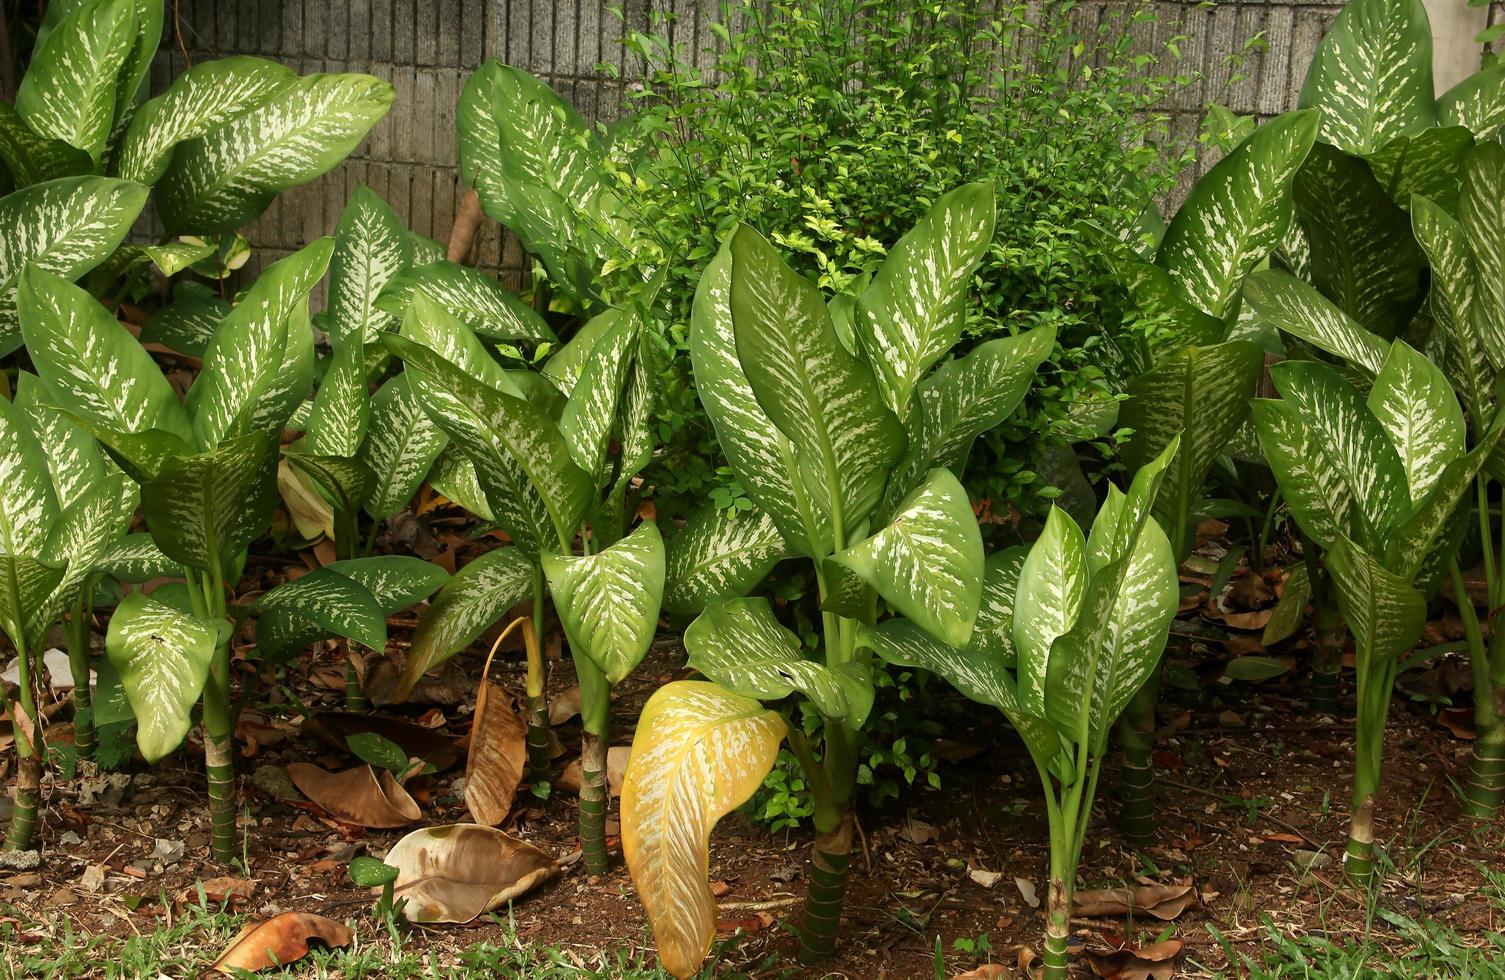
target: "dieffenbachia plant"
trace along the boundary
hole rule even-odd
[[[277,193],[320,177],[350,153],[388,109],[394,96],[391,84],[365,74],[317,74],[302,77],[274,61],[240,56],[202,62],[187,69],[161,94],[143,102],[147,73],[157,50],[163,27],[163,0],[87,0],[81,3],[49,3],[26,72],[18,85],[15,106],[0,103],[0,158],[13,190],[0,204],[0,355],[14,349],[22,341],[15,315],[15,281],[28,260],[70,279],[102,265],[91,290],[111,303],[154,265],[167,276],[217,252],[216,236],[225,235],[264,212]],[[149,188],[166,232],[181,239],[144,246],[120,243],[146,201]]]
[[[683,978],[697,972],[714,936],[715,906],[706,878],[709,826],[753,791],[786,734],[811,787],[816,831],[801,939],[801,960],[819,960],[834,948],[852,847],[854,794],[863,727],[872,704],[871,657],[857,639],[889,606],[948,643],[968,643],[983,595],[983,542],[967,495],[956,476],[976,437],[1001,423],[1017,405],[1055,340],[1049,328],[977,345],[963,358],[948,357],[961,338],[973,272],[993,236],[993,188],[975,183],[950,192],[895,246],[848,318],[833,318],[818,288],[794,272],[760,233],[743,225],[732,233],[699,282],[689,338],[697,389],[728,461],[767,522],[739,518],[683,530],[677,538],[676,592],[683,607],[703,609],[684,635],[690,665],[715,684],[670,685],[654,697],[639,723],[621,800],[624,853],[652,926],[663,966]],[[770,549],[784,548],[811,561],[821,600],[821,643],[815,659],[762,597],[741,597],[765,573]],[[824,745],[818,747],[784,719],[799,695],[821,715]],[[773,530],[784,544],[766,542]]]
[[[1160,456],[1137,473],[1127,493],[1112,487],[1087,536],[1064,510],[1052,508],[1040,537],[1030,549],[1014,548],[989,556],[982,605],[970,640],[962,645],[946,643],[910,619],[894,619],[859,630],[859,641],[893,664],[924,668],[947,679],[969,698],[1000,709],[1018,731],[1036,766],[1046,798],[1050,838],[1044,975],[1064,979],[1074,885],[1108,739],[1116,718],[1158,668],[1178,603],[1177,565],[1171,543],[1150,512],[1177,445],[1174,437]]]
[[[93,745],[88,710],[90,605],[93,584],[109,551],[124,535],[136,506],[136,488],[105,455],[91,436],[48,405],[56,400],[39,377],[23,372],[19,377],[14,403],[0,398],[0,469],[7,475],[0,489],[0,626],[19,657],[19,700],[14,718],[18,777],[14,810],[4,845],[8,849],[31,849],[43,761],[42,729],[33,692],[39,680],[35,668],[49,628],[61,622],[66,626],[69,664],[75,680],[75,738],[81,755]]]
[[[311,387],[314,352],[307,297],[328,266],[333,242],[321,239],[269,267],[221,321],[205,353],[203,367],[183,403],[138,340],[86,291],[35,268],[23,274],[20,302],[26,346],[39,375],[55,392],[58,408],[96,437],[140,489],[141,511],[156,548],[182,568],[191,614],[137,591],[124,597],[110,620],[106,647],[136,716],[138,749],[151,762],[176,749],[189,730],[192,708],[202,694],[204,739],[211,805],[213,854],[224,862],[236,854],[229,641],[232,633],[226,590],[238,577],[248,545],[269,528],[275,507],[277,450],[283,426]]]
[[[1312,111],[1282,114],[1256,129],[1200,179],[1168,227],[1152,261],[1130,260],[1125,267],[1130,292],[1144,309],[1165,319],[1166,329],[1128,352],[1140,372],[1129,384],[1118,422],[1134,431],[1122,454],[1130,468],[1147,466],[1179,435],[1179,450],[1169,464],[1154,504],[1154,514],[1169,538],[1178,561],[1185,559],[1207,476],[1243,424],[1264,362],[1256,343],[1229,337],[1239,315],[1242,280],[1277,247],[1291,220],[1290,184],[1311,149],[1319,120]],[[1123,754],[1123,831],[1135,843],[1146,843],[1154,837],[1151,756],[1159,674],[1154,674],[1124,714],[1119,733]]]
[[[467,464],[460,482],[473,481],[490,518],[513,542],[468,565],[439,595],[417,629],[397,694],[404,698],[422,674],[464,647],[511,606],[532,593],[536,634],[542,635],[546,601],[551,598],[567,636],[580,687],[583,733],[580,829],[586,865],[594,871],[605,870],[606,763],[610,732],[610,692],[647,654],[655,633],[664,584],[664,545],[655,523],[645,520],[627,534],[639,493],[632,483],[655,449],[650,425],[655,375],[649,336],[641,308],[609,312],[586,324],[550,361],[544,373],[503,370],[465,321],[450,313],[420,284],[411,298],[400,334],[385,334],[382,342],[403,361],[414,398]],[[530,673],[530,728],[547,724],[540,676]]]
[[[1457,553],[1458,507],[1500,442],[1502,423],[1493,417],[1474,448],[1466,449],[1464,414],[1443,371],[1399,339],[1381,348],[1367,398],[1333,367],[1314,361],[1284,361],[1270,369],[1281,399],[1254,401],[1254,417],[1259,439],[1287,505],[1302,530],[1324,549],[1324,563],[1340,608],[1354,637],[1358,698],[1354,780],[1347,857],[1347,872],[1356,882],[1367,883],[1373,867],[1373,812],[1380,776],[1384,731],[1399,657],[1418,640],[1426,620],[1425,592],[1439,583]]]

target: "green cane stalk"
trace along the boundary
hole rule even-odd
[[[97,743],[97,738],[93,719],[92,694],[89,682],[93,581],[85,580],[65,625],[66,648],[74,685],[72,693],[74,728],[74,745],[80,759],[93,759]]]

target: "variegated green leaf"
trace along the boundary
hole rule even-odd
[[[1137,371],[1149,370],[1164,350],[1175,351],[1189,345],[1210,345],[1226,339],[1227,327],[1223,320],[1204,311],[1187,297],[1180,286],[1166,270],[1155,264],[1137,257],[1121,258],[1115,255],[1111,260],[1120,281],[1137,308],[1145,313],[1160,318],[1162,329],[1142,341],[1125,336],[1123,341],[1128,359]]]
[[[1318,451],[1329,458],[1351,489],[1362,532],[1360,541],[1378,542],[1411,511],[1405,467],[1388,433],[1356,388],[1331,367],[1314,361],[1286,361],[1271,367],[1271,375],[1279,391],[1317,441]]]
[[[655,524],[646,521],[628,536],[591,556],[571,557],[545,553],[542,561],[556,609],[570,641],[572,653],[587,657],[613,685],[619,682],[644,658],[653,640],[662,599],[665,568],[663,540]]]
[[[972,633],[982,596],[984,554],[980,531],[966,491],[951,471],[937,468],[899,506],[888,526],[831,557],[830,561],[851,570],[903,615],[952,645],[964,645]]]
[[[192,428],[174,390],[148,353],[119,321],[83,290],[65,280],[33,267],[21,277],[18,305],[23,314],[23,332],[32,362],[41,376],[60,398],[58,405],[90,419],[100,425],[124,433],[138,433],[157,428],[191,440]]]
[[[29,266],[72,280],[103,262],[123,239],[145,204],[147,189],[134,183],[95,177],[69,177],[36,184],[0,198],[0,356],[21,345],[16,288],[23,269]]]
[[[1473,322],[1480,335],[1486,338],[1488,350],[1505,352],[1505,275],[1498,271],[1505,268],[1505,147],[1496,142],[1485,142],[1471,149],[1465,159],[1463,186],[1457,209],[1458,224],[1469,247],[1478,276],[1474,296]]]
[[[276,193],[308,182],[326,173],[351,152],[389,109],[395,92],[389,83],[365,74],[307,75],[277,90],[266,100],[205,132],[199,139],[177,148],[159,186],[158,209],[169,231],[229,232],[262,213]]]
[[[853,729],[861,729],[873,703],[873,683],[852,664],[834,668],[805,657],[799,638],[779,623],[766,599],[759,597],[732,600],[708,606],[685,631],[684,642],[689,655],[687,665],[736,694],[765,701],[782,699],[797,691],[805,695],[825,719],[844,722]]]
[[[1156,367],[1134,379],[1128,387],[1129,399],[1120,409],[1119,424],[1135,430],[1124,450],[1125,463],[1134,470],[1146,466],[1180,435],[1180,447],[1163,480],[1153,512],[1178,543],[1186,540],[1192,502],[1200,497],[1203,484],[1218,454],[1225,452],[1230,441],[1248,416],[1248,399],[1253,395],[1263,367],[1263,352],[1255,345],[1245,341],[1231,341],[1211,347],[1189,347],[1162,359]]]
[[[1405,471],[1412,505],[1418,505],[1440,478],[1445,466],[1465,453],[1466,429],[1462,410],[1447,380],[1439,368],[1404,342],[1397,340],[1393,344],[1368,396],[1367,404],[1388,435],[1398,454]]]
[[[1047,325],[1014,337],[993,339],[977,345],[965,357],[945,362],[919,383],[904,422],[907,434],[906,452],[890,477],[885,493],[885,504],[889,509],[908,493],[936,466],[962,472],[975,439],[1004,422],[1021,402],[1039,368],[1054,348],[1055,329]]]
[[[257,646],[263,656],[275,662],[285,661],[315,641],[342,636],[379,652],[386,646],[386,622],[384,612],[369,589],[326,565],[297,579],[283,583],[262,596],[257,604],[259,611],[256,633]]]
[[[800,499],[794,486],[794,455],[788,439],[776,427],[755,396],[738,357],[730,304],[732,258],[725,244],[700,277],[692,307],[689,346],[697,393],[710,419],[720,447],[749,497],[767,514],[793,548],[806,556],[819,557],[830,551],[829,528],[816,528],[817,538],[813,542],[807,535]]]
[[[1399,656],[1416,643],[1426,622],[1426,606],[1423,596],[1406,580],[1389,571],[1350,539],[1340,537],[1326,552],[1324,560],[1338,605],[1355,640],[1358,669],[1365,672],[1381,661]]]
[[[1306,620],[1308,604],[1312,595],[1311,584],[1306,564],[1300,563],[1286,569],[1284,587],[1261,636],[1261,643],[1268,648],[1293,636]]]
[[[1029,551],[1019,572],[1012,623],[1012,637],[1017,659],[1018,693],[1023,710],[1036,717],[1046,718],[1045,692],[1051,649],[1056,639],[1070,631],[1080,615],[1089,580],[1085,539],[1078,525],[1064,510],[1052,506],[1041,534]]]
[[[1495,64],[1471,75],[1458,83],[1438,99],[1437,110],[1439,126],[1466,126],[1481,141],[1497,138],[1505,124],[1505,64]]]
[[[522,398],[522,392],[486,349],[474,332],[464,321],[451,313],[440,304],[424,295],[418,295],[406,308],[401,327],[401,336],[433,351],[474,379],[489,387]]]
[[[138,108],[147,87],[146,80],[160,43],[165,18],[164,0],[133,0],[135,26],[132,47],[117,77],[117,96],[112,137],[117,135]]]
[[[1466,233],[1454,218],[1425,198],[1417,198],[1412,205],[1413,229],[1431,264],[1431,291],[1428,304],[1445,346],[1444,367],[1479,429],[1487,427],[1494,414],[1497,397],[1494,385],[1495,372],[1505,365],[1505,338],[1480,329],[1476,317],[1476,289],[1480,283]]]
[[[530,594],[534,584],[535,567],[518,548],[506,547],[485,552],[464,566],[439,591],[421,618],[413,636],[406,663],[395,694],[396,700],[405,700],[423,674],[439,665],[470,644],[488,627],[499,620],[514,606]]]
[[[613,493],[620,495],[630,480],[651,461],[657,441],[655,437],[654,412],[657,403],[656,392],[661,384],[660,367],[654,354],[654,340],[647,329],[640,332],[634,347],[629,353],[630,359],[617,421],[617,437],[620,443],[616,482]]]
[[[1208,314],[1221,319],[1228,313],[1246,274],[1264,259],[1280,241],[1291,218],[1290,184],[1312,146],[1318,122],[1315,112],[1287,113],[1259,127],[1247,140],[1210,170],[1198,182],[1168,228],[1156,260],[1188,300]]]
[[[1433,88],[1431,27],[1422,0],[1351,0],[1342,10],[1322,40],[1306,76],[1299,103],[1302,108],[1321,109],[1321,140],[1356,155],[1367,155],[1404,136],[1435,125],[1437,119]]]
[[[594,345],[558,423],[575,464],[592,476],[598,487],[610,476],[606,469],[608,447],[617,421],[625,377],[643,325],[636,314],[620,317]]]
[[[151,579],[178,575],[181,571],[181,566],[162,553],[149,533],[141,532],[126,535],[111,543],[101,556],[95,570],[125,583],[142,583]]]
[[[407,374],[414,394],[427,414],[471,460],[495,520],[529,556],[564,547],[586,513],[594,493],[591,478],[574,464],[556,423],[534,405],[521,398],[491,389],[430,349],[389,333],[382,341],[407,363]]]
[[[297,367],[297,361],[289,362],[289,355],[301,356],[305,346],[311,363],[312,345],[306,306],[309,293],[325,273],[333,247],[332,239],[322,238],[268,267],[223,320],[205,354],[203,367],[188,395],[188,406],[200,447],[212,447],[224,440],[255,431],[258,415],[265,415],[274,406],[282,418],[268,419],[278,430],[304,395],[288,385],[289,367]]]
[[[380,332],[397,329],[401,317],[377,306],[377,301],[388,284],[411,266],[413,249],[406,230],[392,208],[368,187],[361,185],[353,192],[336,228],[334,249],[331,260],[326,330],[336,339],[358,338],[364,343],[373,343]]]
[[[120,177],[154,185],[167,170],[174,150],[180,143],[205,136],[210,131],[262,104],[297,80],[296,74],[285,66],[261,58],[234,56],[201,62],[190,67],[176,77],[166,91],[145,103],[133,116],[117,150],[113,168]]]
[[[220,298],[216,292],[202,283],[194,281],[180,281],[173,287],[173,301],[150,314],[141,330],[140,339],[142,343],[157,343],[180,353],[202,358],[221,321],[232,308],[229,302]]]
[[[110,133],[117,118],[117,98],[129,98],[133,93],[117,93],[118,76],[135,48],[137,30],[135,0],[90,0],[71,12],[38,44],[16,94],[16,109],[37,134],[66,142],[87,152],[96,164],[103,158]]]
[[[257,432],[225,442],[215,449],[195,455],[168,459],[153,480],[142,487],[140,509],[159,549],[178,562],[207,572],[220,567],[269,528],[276,506],[276,441],[269,433]]]
[[[94,164],[88,153],[60,139],[52,139],[39,134],[8,103],[0,102],[0,161],[9,171],[17,186],[22,187],[57,178],[78,176],[92,172]]]
[[[691,516],[684,528],[667,541],[664,608],[675,615],[694,616],[713,603],[741,597],[761,582],[779,561],[793,555],[777,527],[767,515],[757,510],[727,510],[706,506]]]
[[[889,408],[901,419],[905,417],[914,388],[927,371],[960,341],[965,318],[965,301],[974,270],[993,239],[995,203],[992,184],[982,182],[965,185],[942,196],[889,252],[871,283],[857,300],[856,330]]]
[[[52,483],[60,508],[65,509],[105,480],[112,467],[108,465],[102,449],[88,432],[53,407],[62,401],[56,390],[39,377],[21,370],[17,376],[14,404],[26,414],[32,431],[45,456]]]
[[[422,295],[481,335],[498,340],[548,341],[554,339],[554,332],[541,317],[493,278],[475,269],[444,260],[413,268],[395,277],[387,284],[376,303],[379,309],[399,318],[404,316],[415,295]]]
[[[1095,572],[1087,589],[1076,625],[1054,644],[1050,654],[1045,695],[1046,717],[1062,732],[1076,738],[1085,705],[1090,744],[1094,752],[1102,752],[1109,731],[1130,700],[1158,668],[1179,600],[1177,566],[1169,541],[1157,523],[1149,519],[1134,536],[1128,554]]]
[[[0,555],[15,557],[49,557],[44,552],[49,533],[60,512],[46,457],[34,434],[25,412],[7,399],[0,399]]]
[[[0,553],[0,628],[10,640],[13,648],[18,648],[24,644],[34,648],[51,624],[42,621],[43,613],[49,596],[53,593],[64,574],[64,569],[57,567],[51,562],[45,564],[37,558]]]
[[[1475,478],[1486,465],[1497,472],[1500,446],[1505,445],[1505,426],[1497,424],[1480,436],[1476,445],[1467,453],[1450,459],[1433,478],[1427,494],[1418,500],[1411,515],[1387,537],[1381,557],[1385,567],[1418,585],[1430,578],[1427,571],[1435,567],[1444,568],[1456,553],[1458,542],[1452,533],[1460,515],[1466,522],[1471,510],[1466,501],[1475,487]]]
[[[565,396],[570,395],[591,358],[595,345],[607,333],[628,313],[623,309],[609,308],[583,323],[566,342],[554,348],[540,372]],[[721,261],[721,288],[724,295],[726,267],[721,252],[713,262],[713,267]]]
[[[137,502],[137,488],[117,469],[113,469],[89,490],[63,509],[49,536],[47,552],[50,561],[63,564],[64,573],[36,615],[35,626],[39,630],[59,621],[75,601],[112,543],[121,538],[129,527]]]
[[[1294,409],[1280,400],[1255,399],[1251,406],[1259,442],[1288,508],[1303,532],[1325,547],[1343,535],[1352,536],[1362,534],[1355,491],[1348,476]]]
[[[1314,286],[1359,324],[1387,339],[1398,334],[1410,321],[1420,300],[1420,281],[1426,263],[1410,231],[1410,221],[1365,162],[1324,144],[1315,145],[1296,177],[1292,191],[1298,222],[1309,245],[1309,277]]]
[[[1372,375],[1378,372],[1388,352],[1388,343],[1357,323],[1310,285],[1282,271],[1270,269],[1253,272],[1244,284],[1244,299],[1259,317],[1280,330],[1362,369]]]
[[[286,452],[285,456],[294,466],[308,474],[335,508],[349,516],[359,512],[370,495],[375,483],[375,475],[365,463],[349,457]]]
[[[825,304],[816,286],[792,270],[764,237],[744,224],[734,233],[729,248],[732,258],[730,305],[738,359],[759,404],[793,446],[800,478],[817,521],[829,521],[839,535],[853,529],[878,503],[888,474],[904,449],[905,435],[896,417],[886,407],[870,366],[846,351],[837,338]]]
[[[480,485],[474,464],[458,447],[450,443],[438,456],[428,476],[429,483],[433,491],[470,513],[488,522],[494,521],[490,505]]]
[[[385,520],[406,507],[447,442],[447,438],[421,408],[412,394],[407,377],[401,374],[387,381],[371,398],[370,421],[366,437],[359,449],[358,458],[375,474],[376,481],[364,509],[375,520]]]
[[[1425,196],[1451,211],[1455,207],[1461,186],[1463,158],[1474,143],[1473,135],[1463,126],[1429,128],[1395,140],[1380,150],[1368,156],[1367,161],[1380,183],[1398,204],[1408,206],[1413,195]]]
[[[365,439],[371,412],[371,403],[366,380],[364,346],[358,333],[353,332],[348,336],[336,340],[331,358],[315,396],[305,432],[308,451],[317,455],[354,457]]]
[[[152,764],[176,749],[190,729],[192,708],[205,686],[218,635],[217,625],[182,613],[137,591],[126,596],[111,615],[106,640],[106,650],[110,661],[118,673],[137,722],[137,744],[144,758]]]
[[[436,564],[413,556],[397,555],[382,555],[372,557],[341,560],[321,566],[352,580],[367,589],[385,615],[394,615],[428,598],[438,589],[451,580],[451,576]]]

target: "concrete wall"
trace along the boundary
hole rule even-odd
[[[241,52],[275,58],[301,72],[362,70],[392,81],[397,93],[394,109],[350,160],[322,180],[286,193],[246,232],[258,248],[256,267],[332,230],[350,190],[364,182],[388,200],[413,229],[443,241],[448,235],[459,193],[454,109],[465,77],[483,59],[497,57],[541,75],[590,118],[611,118],[621,101],[622,85],[598,69],[603,62],[632,75],[617,42],[624,25],[645,29],[652,13],[674,12],[674,45],[699,51],[714,43],[706,22],[715,0],[249,0],[175,0],[181,40],[168,24],[153,81],[159,88],[184,66],[184,50],[193,61]],[[1204,104],[1216,100],[1244,113],[1274,114],[1293,106],[1312,52],[1343,0],[1225,0],[1213,6],[1183,0],[1157,2],[1158,22],[1142,27],[1141,45],[1154,47],[1167,38],[1181,35],[1182,68],[1202,76],[1170,102],[1178,134],[1193,135]],[[522,272],[523,256],[493,225],[481,238],[479,261],[515,286]],[[1466,0],[1427,0],[1440,25],[1452,25],[1454,36],[1467,39],[1470,15],[1505,21],[1505,3],[1487,11],[1468,8]],[[1092,28],[1124,0],[1085,0],[1072,15],[1082,28]],[[1236,75],[1227,58],[1261,34],[1265,40]]]

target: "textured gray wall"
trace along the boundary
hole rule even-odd
[[[652,12],[676,12],[671,38],[677,46],[699,51],[713,43],[705,18],[716,8],[711,0],[350,0],[169,0],[169,14],[176,6],[182,46],[194,61],[230,54],[256,54],[282,61],[299,72],[362,71],[386,78],[397,88],[394,108],[351,159],[324,179],[286,193],[246,232],[259,250],[253,265],[260,266],[332,230],[350,190],[364,182],[389,201],[415,231],[446,240],[458,200],[455,106],[466,75],[485,58],[497,57],[542,76],[589,118],[611,118],[621,101],[621,83],[608,80],[597,66],[605,62],[632,76],[617,42],[624,25],[610,10],[619,7],[629,27],[646,28]],[[1243,113],[1273,114],[1292,107],[1314,48],[1344,0],[1227,0],[1210,7],[1187,0],[1157,2],[1158,21],[1139,28],[1146,49],[1183,34],[1181,69],[1201,77],[1172,98],[1177,133],[1192,136],[1205,103],[1218,100]],[[479,262],[516,286],[524,261],[518,248],[489,223],[480,241]],[[153,80],[159,88],[184,66],[178,39],[169,23]],[[1080,27],[1089,30],[1124,0],[1087,0],[1072,15]],[[1267,42],[1233,75],[1227,56],[1261,33]],[[1505,20],[1499,3],[1493,19]]]

